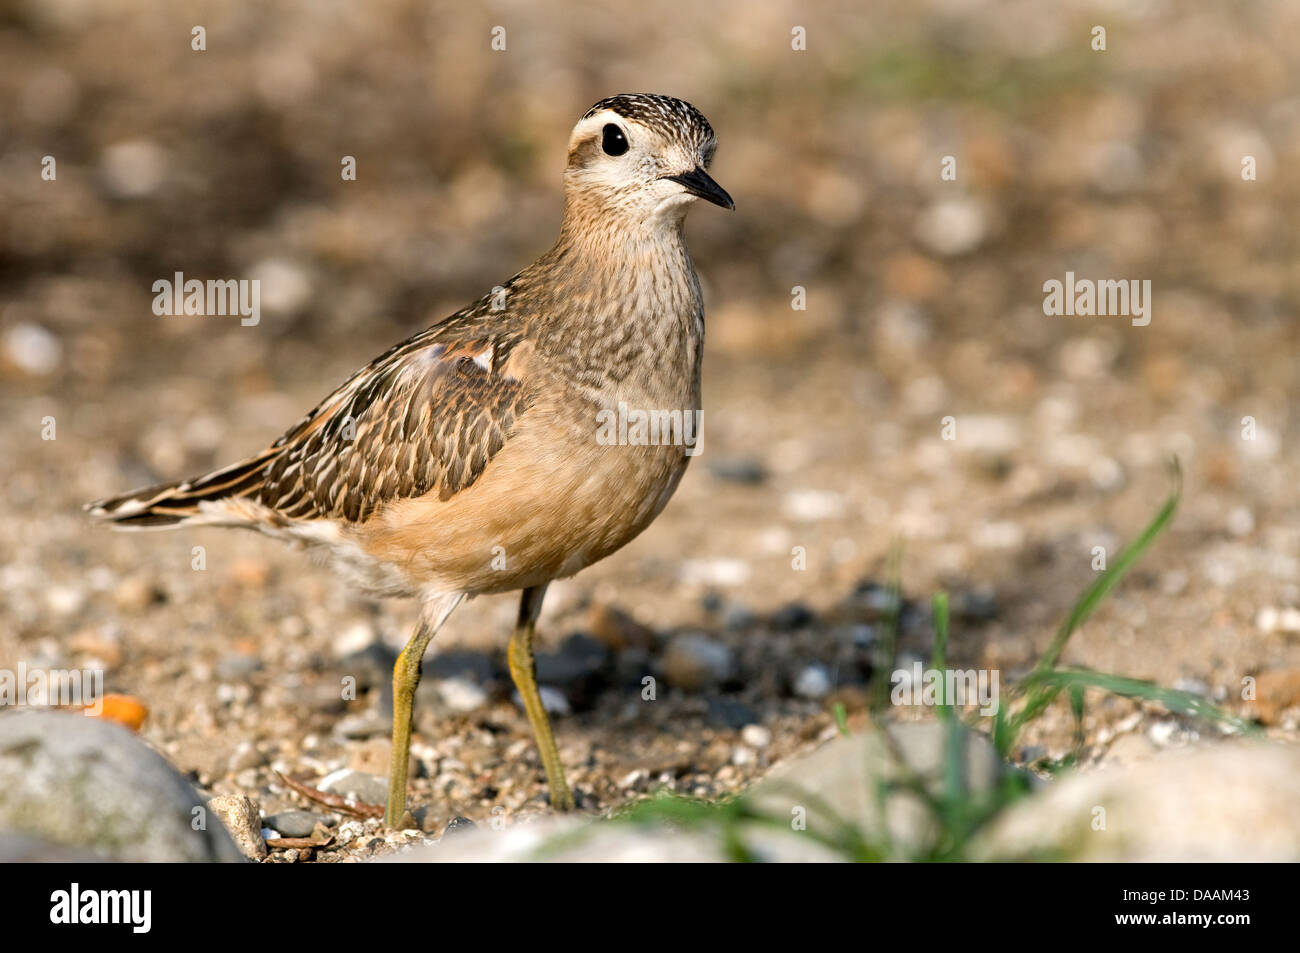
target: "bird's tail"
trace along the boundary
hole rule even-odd
[[[271,454],[265,453],[195,478],[138,489],[122,495],[86,504],[85,509],[93,518],[110,523],[117,529],[161,529],[175,527],[185,523],[227,523],[211,508],[201,504],[228,501],[256,490]]]

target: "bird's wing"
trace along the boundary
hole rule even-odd
[[[505,442],[529,403],[528,385],[510,372],[510,357],[520,337],[501,322],[485,321],[481,309],[473,307],[396,346],[353,375],[266,450],[240,462],[189,480],[140,490],[88,506],[92,514],[127,528],[166,527],[204,514],[201,504],[244,499],[265,506],[273,518],[290,520],[337,519],[362,523],[384,502],[436,492],[444,500],[474,483]]]
[[[474,483],[507,440],[517,419],[527,408],[525,385],[502,370],[515,340],[501,335],[461,337],[447,329],[406,341],[359,372],[286,433],[270,449],[277,452],[263,471],[255,495],[257,501],[289,519],[336,518],[361,523],[384,502],[436,492],[444,500]]]

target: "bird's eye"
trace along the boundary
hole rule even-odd
[[[628,151],[629,145],[626,137],[621,128],[612,123],[604,126],[602,137],[602,147],[605,153],[611,156],[620,156]]]

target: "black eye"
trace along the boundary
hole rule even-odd
[[[620,156],[628,151],[629,145],[624,132],[616,125],[611,123],[604,126],[602,137],[602,147],[605,153],[612,156]]]

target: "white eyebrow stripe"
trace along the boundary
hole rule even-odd
[[[490,343],[486,350],[474,356],[473,362],[485,370],[490,372],[492,368],[492,361],[494,354],[494,348]]]

